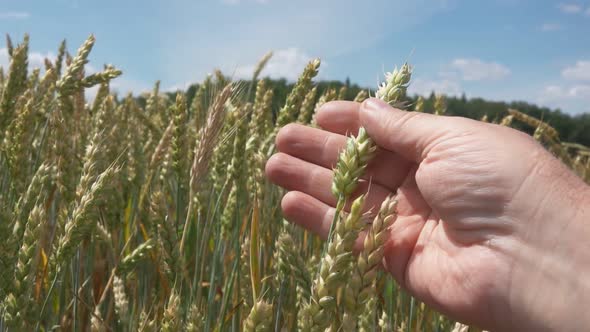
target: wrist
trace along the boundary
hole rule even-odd
[[[590,307],[590,187],[569,172],[554,181],[546,198],[542,201],[543,207],[539,209],[535,219],[523,222],[529,229],[523,229],[520,241],[521,245],[513,269],[512,308],[521,311],[520,325],[527,330],[576,331],[587,329],[590,324],[590,317],[585,309]]]

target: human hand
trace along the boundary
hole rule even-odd
[[[361,104],[350,102],[334,102],[324,105],[317,115],[317,122],[324,130],[297,125],[286,126],[280,132],[276,141],[279,152],[268,161],[265,171],[270,180],[289,190],[281,202],[285,218],[326,238],[332,220],[336,199],[331,193],[332,169],[346,140],[346,134],[354,134],[362,125],[380,148],[367,170],[365,179],[358,188],[358,194],[366,192],[371,182],[365,208],[376,210],[387,195],[398,192],[398,216],[384,250],[384,266],[399,283],[419,299],[458,320],[490,330],[582,330],[590,325],[586,310],[590,305],[590,193],[589,187],[527,135],[512,129],[462,118],[437,116],[399,111],[376,99],[370,99]]]

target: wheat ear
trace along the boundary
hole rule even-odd
[[[338,219],[333,240],[329,243],[326,254],[322,259],[320,266],[320,272],[314,283],[312,291],[311,301],[308,307],[304,309],[305,314],[309,316],[312,331],[322,331],[330,325],[334,316],[337,302],[336,301],[338,289],[345,284],[353,257],[352,250],[354,244],[363,226],[361,218],[365,195],[356,199],[352,204],[350,213],[346,218],[342,217]]]
[[[410,81],[412,72],[412,68],[406,63],[399,69],[395,68],[393,72],[389,73],[386,73],[385,82],[382,83],[376,93],[376,97],[385,101],[393,105],[400,102],[405,95]]]
[[[344,290],[344,294],[343,299],[345,311],[343,318],[343,331],[355,331],[356,327],[357,319],[373,290],[372,286],[375,281],[377,276],[378,268],[382,262],[383,256],[384,244],[389,234],[389,229],[396,219],[395,210],[398,202],[392,197],[388,197],[382,204],[378,213],[368,231],[364,241],[364,246],[352,271],[348,285]]]
[[[232,85],[228,84],[217,96],[210,108],[208,114],[207,122],[199,133],[199,140],[195,148],[193,160],[190,172],[190,183],[189,204],[186,218],[183,229],[179,250],[182,256],[184,250],[184,244],[191,218],[195,198],[200,188],[199,187],[207,174],[211,157],[215,146],[216,146],[223,123],[224,117],[224,106],[231,96],[232,92]]]
[[[273,314],[271,305],[264,301],[258,301],[252,308],[249,314],[244,323],[244,332],[264,332],[271,331]]]

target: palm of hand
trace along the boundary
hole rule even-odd
[[[402,285],[419,298],[445,313],[460,314],[462,320],[487,324],[504,314],[490,308],[506,307],[504,303],[493,303],[498,298],[503,298],[499,292],[509,292],[511,261],[506,252],[510,250],[513,237],[518,225],[514,225],[517,216],[511,215],[508,206],[518,191],[519,179],[524,173],[507,175],[497,171],[507,167],[491,153],[495,146],[481,139],[481,133],[474,135],[464,132],[461,136],[442,138],[428,153],[415,172],[410,171],[398,191],[398,218],[391,230],[391,239],[387,245],[385,253],[386,267]]]

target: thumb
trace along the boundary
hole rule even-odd
[[[428,155],[428,150],[449,133],[451,132],[450,119],[447,117],[442,117],[424,113],[408,112],[393,108],[385,102],[375,98],[371,98],[362,103],[359,113],[360,125],[364,127],[369,135],[376,143],[380,147],[390,151],[398,153],[407,159],[419,163]]]

